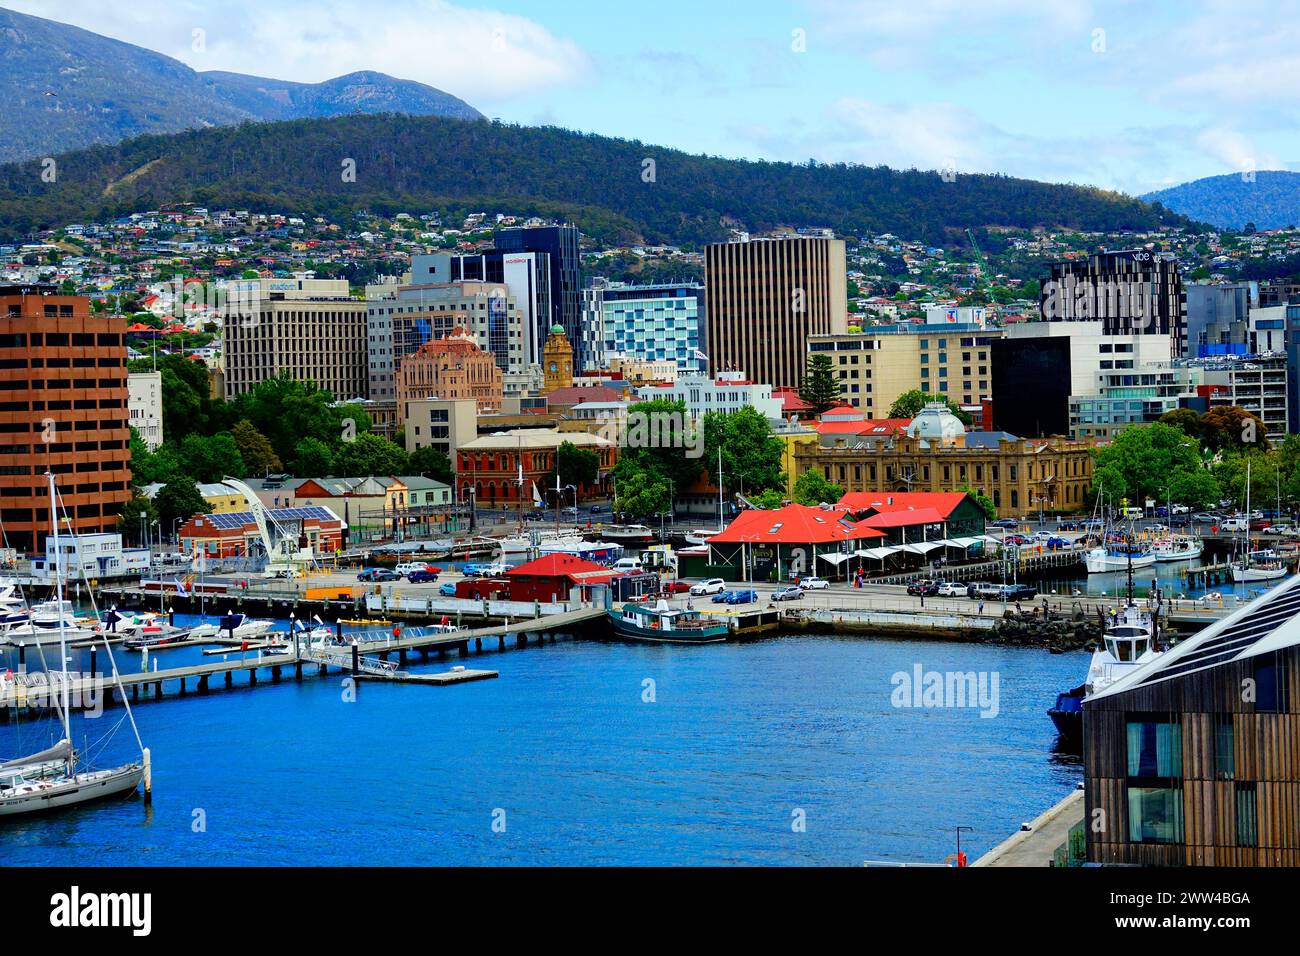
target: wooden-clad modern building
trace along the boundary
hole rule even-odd
[[[1236,866],[1297,866],[1300,858],[1300,577],[1296,576],[1083,702],[1087,860],[1104,864]]]

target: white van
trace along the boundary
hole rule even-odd
[[[1245,517],[1234,517],[1223,520],[1219,526],[1220,531],[1229,533],[1249,531],[1249,519]]]
[[[639,572],[643,570],[643,566],[639,557],[624,557],[616,561],[612,566],[612,570],[619,573],[634,572]]]
[[[1140,520],[1143,516],[1143,511],[1141,508],[1133,507],[1127,507],[1122,510],[1122,517],[1126,520]]]

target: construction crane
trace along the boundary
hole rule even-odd
[[[263,506],[251,487],[237,479],[225,477],[223,483],[239,491],[244,497],[258,529],[259,537],[269,560],[262,577],[296,577],[300,575],[302,566],[312,564],[314,560],[311,548],[296,549],[296,532],[277,521],[272,513]],[[275,526],[278,539],[273,541],[267,519]]]
[[[981,282],[978,286],[987,283],[988,287],[987,292],[990,305],[993,301],[993,274],[987,258],[980,248],[971,229],[966,227],[965,232],[981,264]]]

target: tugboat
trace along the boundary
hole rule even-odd
[[[1082,703],[1088,697],[1104,689],[1136,668],[1142,666],[1162,653],[1155,640],[1155,623],[1150,613],[1138,606],[1133,597],[1132,568],[1130,564],[1127,593],[1123,609],[1113,616],[1109,626],[1103,631],[1103,646],[1094,652],[1084,684],[1057,695],[1054,706],[1047,712],[1064,744],[1076,753],[1082,741]]]
[[[621,637],[631,640],[656,643],[700,644],[726,641],[730,628],[726,622],[714,623],[705,620],[699,611],[691,609],[677,609],[670,607],[666,601],[661,600],[653,607],[643,604],[625,604],[622,610],[609,610],[607,615],[614,632]]]

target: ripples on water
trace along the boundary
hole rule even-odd
[[[0,822],[0,848],[8,864],[86,865],[469,864],[777,864],[856,865],[866,859],[934,862],[952,851],[954,825],[974,827],[963,839],[972,859],[1069,792],[1081,775],[1076,762],[1053,755],[1054,734],[1045,712],[1058,690],[1078,683],[1087,656],[969,645],[825,636],[798,636],[690,649],[578,641],[470,658],[465,664],[500,670],[500,680],[443,688],[363,683],[356,703],[344,703],[338,676],[144,704],[135,711],[155,766],[155,798],[149,815],[139,801],[113,802],[38,820]],[[890,704],[891,675],[919,663],[932,670],[997,671],[1000,679],[1000,716],[983,720],[975,710],[897,709]],[[0,728],[0,755],[46,740],[53,725],[29,721]],[[75,720],[74,738],[97,738],[124,713],[117,707],[102,721]],[[131,757],[130,728],[121,728],[102,761]],[[174,666],[196,652],[181,650],[160,654],[161,667]],[[122,671],[139,670],[138,656],[122,654]],[[806,815],[806,832],[792,832],[795,810]],[[495,810],[504,810],[505,833],[492,830]],[[654,680],[654,703],[642,702],[647,680]],[[191,826],[202,811],[206,833]]]

